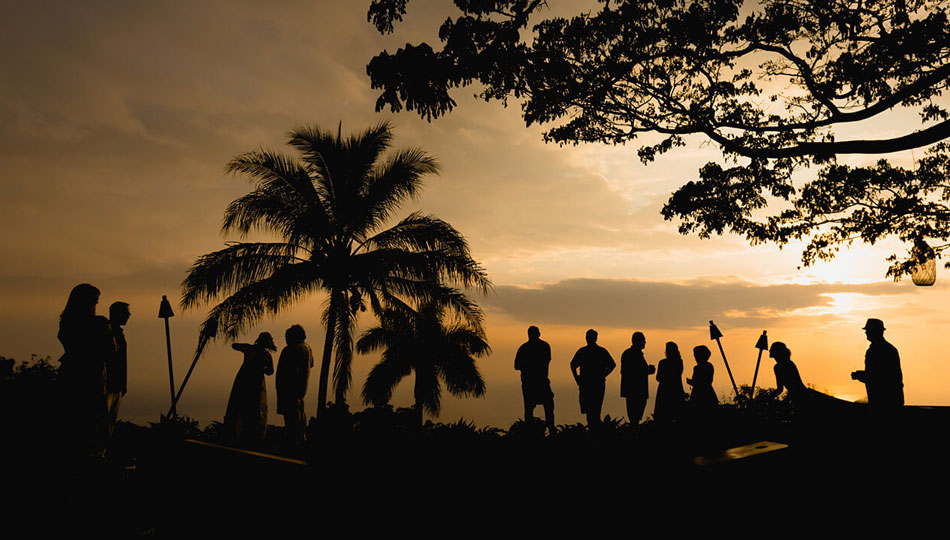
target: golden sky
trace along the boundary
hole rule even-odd
[[[219,230],[225,204],[249,190],[246,180],[223,175],[224,164],[237,154],[262,147],[282,150],[285,133],[302,123],[357,131],[387,118],[395,124],[395,145],[420,147],[440,159],[442,175],[430,179],[421,198],[403,210],[433,212],[463,232],[496,285],[496,294],[482,299],[493,354],[478,363],[489,383],[486,398],[459,400],[445,396],[442,420],[468,419],[504,427],[521,415],[520,388],[512,359],[528,325],[537,324],[553,350],[552,374],[558,423],[582,420],[567,364],[590,326],[600,331],[600,341],[618,361],[634,330],[646,332],[648,362],[660,361],[665,341],[677,341],[691,370],[690,350],[701,343],[712,347],[719,395],[732,391],[718,352],[708,338],[707,321],[716,320],[737,382],[750,384],[755,364],[754,342],[762,330],[787,344],[806,382],[853,400],[865,392],[848,374],[862,367],[866,342],[861,327],[868,316],[885,320],[886,337],[900,350],[908,404],[950,405],[950,370],[942,363],[942,333],[950,320],[943,270],[933,289],[885,281],[886,258],[899,245],[855,246],[833,261],[798,270],[800,247],[750,246],[735,236],[705,240],[680,236],[658,213],[670,192],[720,155],[700,138],[644,167],[632,147],[543,145],[538,128],[525,129],[516,104],[508,109],[470,99],[471,90],[456,91],[457,111],[430,124],[410,114],[377,113],[364,65],[378,51],[434,38],[445,2],[416,0],[396,36],[379,36],[365,18],[366,2],[290,1],[114,2],[21,2],[6,6],[0,30],[0,228],[4,263],[0,268],[0,355],[22,359],[63,353],[56,339],[57,319],[72,285],[88,281],[101,289],[100,314],[115,300],[129,301],[133,316],[127,328],[131,376],[122,416],[133,421],[155,420],[169,405],[163,324],[156,316],[163,293],[176,301],[185,272],[198,256],[224,246]],[[205,422],[221,419],[241,356],[218,342],[201,361],[178,410]],[[275,320],[265,320],[246,340],[265,329],[280,337],[290,323],[304,324],[317,356],[323,341],[319,317],[324,298],[313,297]],[[177,380],[188,367],[203,311],[176,311],[171,327]],[[855,128],[881,137],[901,130],[915,115],[897,113],[890,120]],[[360,409],[358,390],[374,359],[356,358],[350,404]],[[618,373],[608,379],[607,415],[622,416]],[[775,386],[769,358],[763,358],[760,384]],[[886,156],[899,164],[912,165],[911,152]],[[394,403],[407,406],[409,385],[402,384]],[[876,160],[879,155],[848,158],[853,165]],[[280,423],[272,406],[270,422]]]

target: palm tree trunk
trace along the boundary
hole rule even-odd
[[[326,334],[322,357],[318,390],[317,418],[326,405],[329,377],[335,332],[337,309],[337,305],[339,302],[339,294],[335,291],[331,291],[330,300],[328,311]]]
[[[417,370],[415,374],[414,388],[415,414],[417,418],[418,426],[421,429],[423,425],[423,416],[422,391],[420,378]]]

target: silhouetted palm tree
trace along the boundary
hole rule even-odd
[[[463,305],[468,302],[459,294],[455,295],[460,297],[450,302],[447,298],[423,300],[417,311],[402,305],[387,308],[380,316],[380,325],[369,330],[357,341],[357,351],[363,354],[383,348],[381,361],[372,369],[364,385],[362,394],[365,402],[375,405],[387,405],[397,384],[411,373],[415,374],[413,394],[418,421],[421,426],[424,410],[435,416],[439,415],[441,402],[441,380],[452,395],[481,397],[485,391],[485,383],[475,364],[475,358],[491,352],[481,325],[481,318],[449,316],[450,306]],[[476,305],[468,303],[467,314],[479,313]]]
[[[389,123],[383,123],[347,138],[313,127],[300,127],[289,134],[288,144],[301,152],[300,160],[266,150],[243,153],[228,164],[227,171],[247,176],[257,185],[252,192],[232,202],[225,211],[223,232],[238,232],[243,239],[253,229],[278,234],[281,242],[239,242],[199,258],[183,283],[182,307],[189,307],[227,295],[209,314],[201,326],[196,359],[209,341],[222,335],[232,339],[266,314],[274,313],[313,292],[325,291],[329,296],[323,316],[326,329],[318,392],[318,412],[325,406],[331,351],[336,347],[334,382],[337,403],[343,403],[351,379],[352,334],[359,311],[365,311],[367,301],[375,313],[382,312],[382,304],[399,304],[402,300],[442,295],[452,287],[477,287],[486,292],[492,287],[483,269],[472,258],[464,237],[447,223],[431,215],[412,213],[388,229],[380,230],[400,204],[419,193],[424,176],[438,172],[436,160],[419,149],[401,149],[383,157],[393,140]],[[465,301],[456,306],[464,316],[474,317]],[[451,294],[445,297],[451,302],[460,298]]]

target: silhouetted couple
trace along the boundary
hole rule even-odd
[[[682,383],[682,376],[684,369],[683,360],[677,344],[671,341],[665,344],[665,358],[658,363],[656,376],[658,384],[654,415],[654,420],[662,425],[669,425],[681,420],[687,411],[692,418],[700,422],[707,422],[718,405],[718,398],[713,387],[714,368],[710,361],[711,353],[707,346],[701,345],[693,348],[694,364],[692,377],[686,379],[687,384],[693,386],[688,398]]]
[[[102,457],[117,420],[120,400],[127,390],[127,346],[122,328],[130,317],[129,305],[124,302],[115,302],[110,307],[110,319],[95,314],[101,291],[92,285],[84,283],[72,288],[60,318],[57,336],[64,348],[64,354],[59,360],[61,366],[59,370],[64,426],[65,446],[75,456]]]
[[[243,362],[236,375],[228,401],[224,422],[226,433],[236,441],[259,441],[265,437],[268,411],[265,376],[275,374],[271,352],[277,350],[270,332],[261,332],[253,344],[233,343],[232,348],[243,353]],[[305,341],[306,337],[304,329],[299,325],[294,325],[285,332],[286,345],[280,355],[277,372],[277,389],[278,413],[283,415],[288,436],[299,443],[304,441],[305,420],[304,401],[313,361],[312,353]]]

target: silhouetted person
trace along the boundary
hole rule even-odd
[[[554,405],[554,397],[549,378],[549,366],[551,359],[551,350],[548,343],[540,339],[540,331],[536,326],[532,326],[527,329],[528,341],[521,345],[517,351],[514,363],[514,369],[520,371],[524,404],[524,417],[526,421],[533,420],[534,416],[533,412],[536,405],[542,405],[544,410],[546,424],[550,434],[555,434]]]
[[[596,343],[598,334],[595,330],[589,329],[585,336],[587,344],[576,352],[570,364],[571,370],[579,389],[579,399],[582,414],[586,415],[589,427],[599,426],[601,422],[600,416],[605,392],[605,379],[617,366],[607,350]]]
[[[313,356],[309,345],[305,342],[306,334],[302,326],[294,325],[286,330],[285,334],[286,346],[282,349],[279,359],[275,378],[277,394],[277,412],[284,417],[285,426],[289,436],[298,444],[303,442],[305,438],[306,419],[304,400],[307,391],[310,371],[313,366]]]
[[[776,387],[779,394],[784,390],[787,390],[789,396],[796,405],[801,405],[802,400],[810,400],[809,390],[803,382],[796,365],[790,360],[791,352],[783,342],[774,342],[769,351],[769,356],[775,360],[774,370],[776,381]]]
[[[277,351],[270,333],[262,332],[253,344],[239,343],[232,344],[232,348],[243,353],[243,363],[237,374],[231,390],[224,422],[228,434],[239,440],[249,440],[262,439],[265,434],[267,418],[267,402],[265,381],[264,376],[274,374],[272,357],[270,351]]]
[[[635,430],[642,419],[648,396],[648,377],[655,372],[655,367],[646,362],[643,352],[646,342],[644,334],[640,332],[633,332],[631,340],[631,347],[623,352],[621,358],[621,372],[620,395],[625,398],[628,419],[631,430]]]
[[[127,344],[122,326],[126,325],[131,315],[129,303],[118,301],[110,305],[109,312],[109,321],[116,348],[116,352],[109,360],[106,365],[107,380],[106,385],[106,402],[108,413],[110,437],[114,430],[117,422],[120,403],[122,397],[127,391]]]
[[[866,385],[868,402],[874,414],[889,414],[900,409],[904,403],[903,386],[899,355],[897,349],[883,338],[885,328],[882,321],[871,317],[863,328],[870,344],[865,357],[865,370],[852,372],[852,379],[862,382]]]
[[[658,383],[654,414],[654,419],[661,423],[671,423],[679,419],[685,402],[685,395],[682,382],[683,362],[677,344],[673,342],[666,342],[665,357],[658,364],[656,375]]]
[[[712,385],[714,376],[714,367],[709,361],[712,352],[705,345],[699,345],[692,350],[696,364],[693,369],[692,377],[686,379],[687,384],[691,385],[692,389],[689,399],[689,406],[695,416],[707,416],[719,403],[718,398]]]
[[[108,437],[108,425],[106,401],[106,363],[115,355],[116,349],[108,319],[95,313],[101,291],[89,284],[81,284],[73,287],[61,316],[57,336],[64,348],[64,354],[59,360],[61,364],[58,377],[61,384],[66,445],[78,455],[102,457]]]

